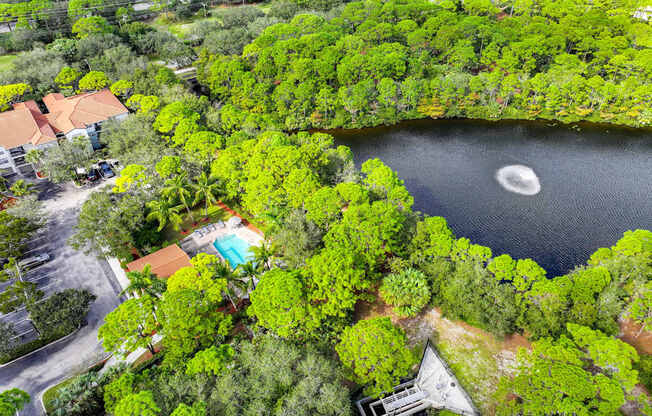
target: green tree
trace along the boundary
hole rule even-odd
[[[147,173],[147,169],[145,166],[137,164],[129,164],[120,172],[120,176],[116,180],[116,185],[113,190],[115,193],[123,193],[134,188],[138,188],[142,185],[148,182]]]
[[[166,350],[165,361],[171,364],[179,362],[200,348],[206,348],[221,341],[230,331],[232,324],[232,317],[217,310],[219,304],[210,297],[203,294],[199,291],[191,289],[183,289],[176,291],[168,291],[164,294],[160,304],[160,320],[162,325],[161,332]]]
[[[217,202],[217,195],[221,193],[222,189],[219,183],[210,177],[203,171],[190,186],[194,191],[194,199],[193,206],[203,200],[205,204],[204,216],[208,217],[208,208]]]
[[[89,140],[85,137],[79,137],[72,140],[63,141],[57,146],[52,146],[45,149],[43,155],[40,159],[40,165],[51,181],[58,183],[66,182],[75,178],[75,173],[74,169],[78,167],[83,168],[90,168],[93,157],[93,150]]]
[[[615,338],[579,325],[567,324],[568,336],[563,335],[557,340],[546,338],[534,343],[531,352],[521,351],[518,358],[519,365],[516,375],[512,378],[503,378],[498,394],[503,397],[497,410],[498,415],[529,414],[547,414],[558,413],[595,415],[617,413],[619,408],[625,403],[626,396],[634,387],[638,381],[637,372],[631,367],[639,358],[633,347]]]
[[[112,33],[113,29],[106,19],[100,16],[91,16],[89,17],[82,17],[75,22],[72,27],[72,33],[76,35],[78,39],[83,39],[96,34]]]
[[[256,336],[255,342],[245,340],[234,346],[237,352],[229,366],[229,371],[223,371],[217,376],[216,387],[211,393],[209,408],[220,408],[227,415],[258,413],[264,408],[266,412],[273,408],[275,414],[326,416],[351,416],[352,412],[348,389],[344,386],[338,365],[330,357],[318,353],[316,349],[310,346],[293,344],[271,335]]]
[[[0,416],[13,416],[23,409],[24,405],[30,401],[30,396],[25,392],[16,388],[6,390],[0,393]]]
[[[407,269],[398,273],[392,273],[384,278],[379,292],[384,301],[394,307],[394,311],[400,316],[407,317],[414,316],[420,312],[430,299],[430,294],[431,290],[426,277],[422,272],[412,269]]]
[[[15,83],[17,84],[12,84],[0,86],[0,111],[4,111],[10,108],[11,104],[21,101],[19,100],[26,94],[33,91],[31,85],[24,83]]]
[[[410,369],[415,363],[415,358],[407,346],[407,339],[403,330],[394,326],[388,317],[378,317],[359,321],[353,326],[345,329],[341,336],[341,340],[335,348],[340,360],[349,373],[349,377],[354,381],[360,384],[366,385],[365,391],[369,394],[377,396],[384,391],[390,391],[392,387],[398,384],[401,378],[407,375]]]
[[[104,411],[103,394],[104,387],[114,375],[112,371],[108,371],[102,375],[92,371],[73,378],[70,382],[58,390],[54,398],[47,406],[52,409],[51,414],[54,416],[81,416],[91,414],[100,414]]]
[[[149,214],[145,217],[149,221],[156,219],[159,224],[157,231],[161,231],[168,222],[177,231],[183,220],[179,214],[181,207],[172,204],[169,199],[165,198],[166,199],[150,201],[146,205],[149,210]]]
[[[402,208],[410,209],[413,204],[413,199],[405,187],[402,180],[398,178],[397,174],[377,158],[370,159],[363,163],[361,170],[366,175],[364,182],[375,196],[380,199],[386,199],[391,202]]]
[[[166,155],[161,158],[161,160],[156,164],[155,168],[160,177],[166,180],[174,175],[181,174],[181,160],[179,156],[172,156]]]
[[[202,373],[212,373],[213,375],[217,375],[224,370],[226,365],[233,357],[235,353],[234,349],[229,345],[222,345],[218,346],[212,346],[195,354],[193,358],[186,363],[186,374],[191,375]]]
[[[271,270],[271,261],[273,257],[277,254],[277,248],[272,241],[265,240],[259,245],[250,247],[249,250],[253,257],[253,262],[259,267],[263,270]]]
[[[190,406],[183,403],[180,403],[171,414],[170,416],[206,416],[206,405],[202,402],[197,402]]]
[[[306,217],[322,228],[328,228],[329,225],[335,222],[341,214],[344,202],[335,188],[329,187],[322,187],[306,199],[305,204],[305,208],[307,211]]]
[[[279,269],[274,269],[262,275],[256,289],[250,294],[251,304],[247,311],[249,315],[257,318],[260,326],[270,329],[282,337],[288,337],[304,335],[315,329],[314,324],[310,319],[307,304],[306,289],[304,279],[298,271],[287,271]]]
[[[126,396],[118,402],[115,408],[114,413],[115,416],[159,416],[161,409],[155,404],[153,393],[150,391],[144,390],[137,393],[130,394]]]
[[[343,214],[342,221],[332,226],[330,230],[324,239],[327,248],[334,248],[352,251],[362,256],[371,271],[386,261],[387,256],[400,253],[404,244],[404,237],[405,217],[396,206],[387,201],[376,201],[371,204],[365,204],[350,206]]]
[[[626,316],[632,319],[642,327],[637,335],[638,336],[643,330],[652,331],[652,280],[644,285],[636,292],[633,300],[629,305],[626,312]]]
[[[121,79],[113,83],[109,88],[112,93],[117,96],[126,97],[130,95],[130,93],[133,89],[133,82],[126,80]]]
[[[160,106],[160,101],[159,97],[152,95],[135,94],[129,97],[125,103],[126,106],[133,110],[135,110],[140,114],[146,115],[148,116],[153,114]]]
[[[143,376],[140,374],[135,374],[134,372],[127,370],[118,377],[109,382],[106,386],[103,393],[104,408],[108,413],[113,414],[116,406],[123,398],[131,394],[135,393],[137,385],[142,381]]]
[[[30,318],[41,336],[45,338],[65,335],[72,332],[77,329],[83,324],[85,320],[91,305],[95,300],[96,296],[86,290],[66,289],[51,296],[40,302],[27,304],[27,308],[30,314]]]
[[[0,233],[3,237],[0,241],[0,257],[4,258],[17,257],[21,256],[27,241],[39,227],[28,219],[12,215],[5,211],[0,211]]]
[[[125,273],[130,282],[128,286],[120,294],[127,294],[133,297],[143,295],[150,296],[154,298],[159,298],[166,289],[166,280],[161,279],[151,272],[151,265],[147,264],[142,271],[132,271]]]
[[[152,340],[153,336],[159,325],[157,317],[158,300],[146,295],[141,297],[126,300],[104,318],[104,324],[98,329],[98,339],[102,341],[104,349],[125,357],[131,352],[139,348],[147,348],[152,354],[156,353]]]
[[[17,280],[15,282],[4,288],[3,292],[0,293],[0,312],[6,314],[15,311],[24,306],[28,306],[33,304],[40,300],[43,296],[43,292],[37,289],[37,284],[33,282]]]
[[[6,356],[8,354],[15,348],[16,344],[16,336],[18,335],[13,324],[5,321],[0,321],[0,357]]]
[[[74,68],[68,67],[66,66],[61,69],[59,73],[55,78],[55,82],[59,88],[69,93],[71,93],[75,90],[77,81],[81,78],[82,74],[81,72]]]
[[[99,256],[104,256],[108,255],[121,258],[127,258],[131,255],[130,250],[134,245],[135,241],[133,232],[140,229],[145,223],[143,202],[142,197],[128,194],[116,194],[104,191],[92,193],[82,206],[78,222],[74,227],[75,232],[69,241],[73,248],[89,253],[94,253]]]
[[[110,82],[108,78],[104,72],[98,71],[90,71],[83,77],[79,81],[79,89],[86,91],[97,91],[107,87]]]
[[[318,254],[307,260],[307,268],[310,277],[309,286],[309,295],[312,303],[317,305],[320,312],[327,316],[336,316],[343,317],[352,310],[364,291],[370,288],[372,281],[367,275],[364,263],[360,257],[348,251],[337,249],[324,249]]]
[[[181,173],[166,180],[165,185],[162,189],[162,193],[169,198],[174,198],[178,199],[186,210],[188,214],[192,219],[192,215],[190,210],[189,199],[191,195],[190,190],[190,185],[187,179],[187,175],[185,173]]]

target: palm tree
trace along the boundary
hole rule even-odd
[[[214,205],[217,201],[216,194],[220,193],[222,190],[221,186],[214,180],[209,177],[204,171],[197,178],[197,182],[191,185],[194,191],[194,204],[195,204],[203,200],[205,201],[205,209],[204,216],[208,217],[208,207]]]
[[[21,179],[15,182],[9,189],[13,194],[14,196],[19,197],[25,196],[37,192],[34,188],[34,184],[28,183],[25,180]]]
[[[247,289],[247,283],[241,278],[239,274],[234,273],[227,259],[222,263],[218,263],[215,268],[216,278],[225,279],[227,283],[224,292],[236,311],[238,310],[237,306],[233,298],[238,298],[238,293],[235,289],[239,289],[241,293],[246,293]]]
[[[240,277],[246,282],[247,291],[251,291],[255,289],[255,280],[254,280],[259,273],[262,269],[262,265],[249,261],[249,262],[238,265],[236,269],[239,273]]]
[[[168,222],[172,225],[175,230],[178,230],[182,220],[179,214],[181,207],[179,206],[174,206],[167,198],[162,200],[157,200],[151,201],[146,204],[150,211],[146,218],[149,221],[156,219],[159,223],[158,231],[160,232]]]
[[[185,208],[192,220],[192,216],[188,200],[191,196],[187,179],[187,175],[183,173],[176,176],[165,181],[165,185],[162,190],[162,193],[168,197],[176,196]]]
[[[277,249],[273,243],[266,239],[260,246],[252,246],[248,249],[254,256],[254,262],[259,265],[262,270],[270,270],[270,259],[277,253]]]
[[[160,298],[162,294],[166,289],[166,282],[155,275],[151,272],[151,267],[148,263],[141,272],[136,271],[130,272],[126,274],[130,282],[129,286],[123,290],[120,294],[121,295],[127,294],[132,296],[136,294],[140,295],[145,294],[149,295],[155,298]]]

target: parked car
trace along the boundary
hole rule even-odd
[[[101,174],[103,178],[107,179],[115,176],[115,174],[111,168],[108,162],[104,161],[102,161],[98,163],[100,174]]]
[[[99,179],[100,178],[98,170],[94,168],[90,168],[86,176],[86,179],[91,182],[93,182]]]
[[[18,265],[21,270],[25,270],[41,265],[50,260],[50,255],[46,253],[42,253],[19,261]]]

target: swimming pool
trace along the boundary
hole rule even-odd
[[[213,244],[216,249],[221,255],[224,258],[229,261],[229,263],[234,270],[239,264],[243,264],[249,261],[253,257],[249,250],[250,245],[236,235],[234,234],[216,239]]]

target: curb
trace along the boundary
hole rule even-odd
[[[60,380],[49,385],[38,394],[38,403],[40,404],[43,415],[47,415],[47,411],[44,404],[43,399],[44,393],[51,389],[53,387],[63,382],[78,376],[78,375],[83,374],[100,363],[106,362],[112,355],[111,355],[85,368],[84,372],[72,375],[68,377],[65,377]],[[18,416],[18,412],[17,415]]]
[[[75,334],[81,329],[77,328],[76,330],[67,335],[63,337],[53,341],[35,350],[16,358],[8,363],[0,364],[0,368],[10,365],[22,359],[38,352],[50,346],[63,341]]]

